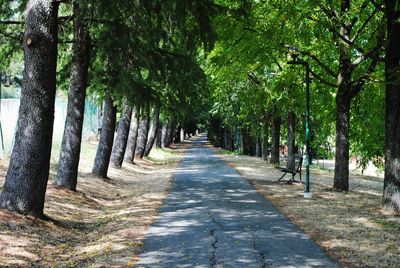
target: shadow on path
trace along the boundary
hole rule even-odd
[[[214,155],[212,149],[205,147],[206,141],[204,136],[200,136],[195,140],[177,169],[172,189],[165,202],[156,221],[146,233],[145,245],[139,261],[136,267],[292,267],[339,267],[323,251],[300,230],[292,224],[270,203],[259,194],[233,169]]]

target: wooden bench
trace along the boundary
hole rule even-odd
[[[299,174],[300,182],[302,182],[301,174],[301,170],[303,161],[303,157],[300,155],[296,155],[295,158],[295,165],[294,169],[291,169],[287,167],[275,167],[279,170],[284,173],[277,181],[278,182],[280,182],[288,172],[290,174],[292,175],[292,178],[288,181],[285,183],[291,183],[296,182],[295,179],[294,180],[296,174]]]

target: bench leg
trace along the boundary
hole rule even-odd
[[[280,182],[287,173],[286,171],[277,181],[278,182]]]

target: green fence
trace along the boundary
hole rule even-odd
[[[1,99],[0,102],[0,156],[10,156],[14,143],[14,139],[18,116],[18,112],[20,101],[19,99]],[[98,116],[98,107],[97,102],[88,99],[86,100],[83,129],[83,138],[89,138],[97,134]],[[67,111],[67,100],[63,99],[56,99],[55,105],[54,118],[53,145],[61,145],[62,138]]]

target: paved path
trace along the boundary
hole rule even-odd
[[[146,234],[144,249],[137,267],[236,267],[337,267],[337,264],[327,257],[323,251],[301,231],[287,220],[276,208],[259,194],[233,169],[214,155],[212,150],[204,146],[205,140],[202,136],[196,140],[186,154],[179,166],[174,179],[173,187],[164,204],[156,221],[149,229]]]

